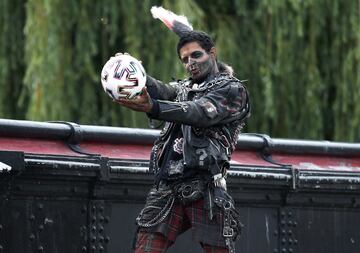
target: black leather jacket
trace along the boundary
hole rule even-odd
[[[219,73],[215,78],[199,87],[196,83],[194,86],[190,79],[171,83],[167,85],[149,76],[147,79],[147,89],[153,101],[153,110],[147,115],[151,118],[165,121],[167,122],[152,150],[150,162],[150,170],[155,172],[159,171],[158,164],[160,158],[165,144],[175,123],[181,124],[181,129],[184,140],[183,143],[183,150],[184,168],[189,169],[203,170],[210,172],[210,176],[220,173],[224,173],[229,165],[230,156],[235,147],[237,136],[241,129],[244,121],[250,115],[250,107],[248,93],[245,86],[237,79],[225,73]]]

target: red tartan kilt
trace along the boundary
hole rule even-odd
[[[164,235],[169,241],[173,242],[176,240],[177,236],[189,229],[191,229],[192,235],[192,239],[196,242],[218,247],[226,247],[224,238],[222,234],[223,226],[223,214],[220,208],[214,205],[214,215],[212,220],[210,220],[208,211],[204,207],[204,200],[200,198],[200,200],[184,205],[177,201],[173,205],[172,209],[165,220],[156,226],[148,228],[140,228],[140,232],[158,232]]]

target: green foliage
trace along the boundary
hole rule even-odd
[[[36,120],[65,120],[79,123],[136,127],[148,127],[148,122],[144,114],[131,111],[114,104],[102,90],[99,76],[102,67],[108,58],[118,52],[128,52],[142,61],[147,72],[156,78],[165,81],[186,76],[176,54],[177,37],[162,24],[151,17],[150,8],[154,5],[160,5],[187,16],[195,28],[207,31],[216,39],[219,59],[233,66],[238,78],[246,79],[252,102],[252,116],[248,121],[246,131],[265,133],[275,137],[283,137],[353,141],[359,139],[360,129],[360,32],[360,1],[322,0],[247,1],[243,0],[221,1],[189,0],[180,1],[164,0],[110,0],[98,1],[78,0],[2,0],[0,4],[0,91],[0,117]]]
[[[21,94],[23,93],[24,87],[22,81],[25,69],[24,60],[24,36],[22,31],[25,23],[25,15],[24,0],[2,0],[0,3],[0,81],[0,116],[7,118],[15,118],[22,119],[25,117],[27,102],[26,96],[20,99]]]

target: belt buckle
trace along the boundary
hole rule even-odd
[[[193,189],[192,185],[186,185],[181,189],[181,193],[182,197],[186,199],[186,198],[190,197],[193,193]]]
[[[223,206],[223,207],[226,211],[231,209],[232,205],[233,204],[229,201],[224,201]]]
[[[226,237],[232,237],[234,236],[234,232],[233,228],[229,227],[230,226],[225,226],[223,229],[223,236]]]

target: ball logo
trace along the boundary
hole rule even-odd
[[[136,59],[128,55],[119,55],[111,58],[105,65],[102,71],[101,79],[103,87],[106,92],[112,99],[125,98],[132,98],[139,94],[145,85],[146,81],[146,75],[145,71],[140,62]]]
[[[134,83],[133,87],[138,85],[138,79],[136,76],[137,72],[138,73],[137,69],[138,69],[135,62],[133,62],[133,61],[129,63],[128,67],[122,68],[119,73],[119,69],[122,61],[119,61],[116,66],[114,72],[114,78],[117,79],[121,80],[124,76],[125,74],[125,79],[126,81]]]

